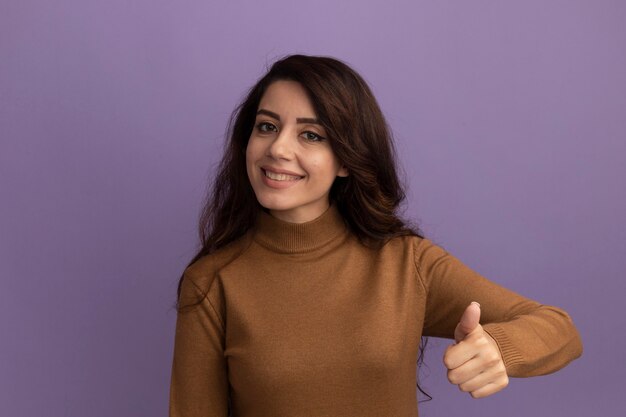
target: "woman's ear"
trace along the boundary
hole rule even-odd
[[[349,173],[347,169],[344,165],[342,165],[337,174],[338,177],[345,177],[349,176]]]

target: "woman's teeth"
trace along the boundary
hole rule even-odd
[[[276,173],[265,170],[264,169],[265,176],[273,180],[278,181],[292,181],[300,179],[302,177],[284,174]]]

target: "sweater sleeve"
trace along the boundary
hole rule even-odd
[[[415,249],[417,271],[427,291],[427,299],[423,335],[450,338],[454,338],[454,330],[464,310],[471,301],[478,301],[481,305],[481,325],[497,342],[509,376],[518,377],[526,377],[547,374],[557,371],[582,354],[582,345],[580,337],[569,315],[561,309],[551,306],[543,305],[493,283],[472,270],[442,248],[434,244],[429,239],[421,239]]]
[[[169,417],[228,417],[228,388],[227,367],[223,352],[225,343],[223,322],[209,298],[193,281],[190,276],[185,275],[182,284],[176,323],[174,351],[171,379],[169,413]]]

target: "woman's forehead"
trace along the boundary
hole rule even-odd
[[[308,96],[307,92],[301,84],[295,81],[285,80],[278,80],[269,85],[262,97],[259,104],[258,111],[263,110],[270,112],[279,117],[298,118],[308,118],[313,119],[317,117],[312,103]]]

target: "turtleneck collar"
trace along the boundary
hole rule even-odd
[[[315,219],[304,223],[292,223],[275,218],[265,211],[261,210],[257,218],[254,239],[262,245],[277,252],[295,254],[293,253],[309,252],[323,247],[338,236],[348,231],[344,221],[335,204],[331,205],[322,215]]]

